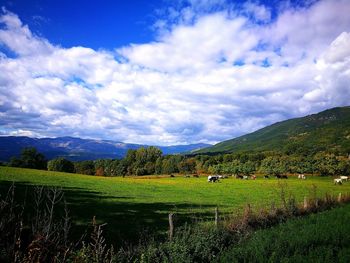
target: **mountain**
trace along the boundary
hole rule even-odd
[[[106,140],[99,140],[85,139],[70,137],[46,138],[34,138],[26,137],[9,136],[5,137],[0,137],[0,161],[8,161],[13,156],[19,156],[21,151],[25,147],[35,147],[40,152],[44,154],[46,158],[51,159],[60,156],[76,161],[81,160],[91,160],[109,158],[121,158],[125,156],[126,152],[130,149],[137,149],[141,147],[147,147],[147,145],[131,144]],[[191,152],[209,146],[208,144],[192,144],[188,145],[162,146],[159,147],[164,154],[178,154]]]
[[[252,133],[229,140],[221,142],[211,147],[205,148],[194,153],[222,153],[258,151],[278,151],[288,153],[307,153],[321,151],[336,151],[346,153],[350,153],[350,106],[345,107],[340,107],[329,109],[319,113],[275,123]]]

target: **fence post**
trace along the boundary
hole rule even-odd
[[[169,240],[172,240],[174,232],[173,216],[174,215],[173,213],[169,213]]]
[[[215,226],[218,227],[219,222],[218,207],[216,207],[215,210]]]
[[[308,200],[306,196],[304,196],[304,201],[303,208],[306,209],[308,208]]]
[[[340,192],[338,196],[338,201],[339,203],[342,202],[342,193]]]
[[[251,212],[251,205],[249,204],[247,204],[244,210],[243,220],[246,222],[249,220],[252,210]]]
[[[272,201],[271,204],[271,212],[274,213],[276,212],[276,206],[274,201]]]

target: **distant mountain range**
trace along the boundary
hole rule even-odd
[[[299,153],[323,151],[332,151],[337,152],[350,153],[350,106],[334,108],[318,113],[299,118],[291,119],[273,124],[249,134],[225,141],[212,146],[208,144],[199,144],[164,146],[158,146],[164,154],[181,154],[186,153],[201,154],[206,153],[210,154],[227,153],[270,151],[277,151],[287,153]],[[129,149],[137,149],[141,147],[147,147],[147,145],[131,144],[106,140],[97,140],[68,137],[50,138],[35,138],[25,137],[9,136],[7,137],[0,137],[0,161],[7,161],[13,156],[18,156],[24,147],[34,147],[49,159],[61,156],[75,161],[80,160],[91,160],[109,158],[123,158]]]
[[[291,119],[273,124],[249,134],[245,135],[229,140],[221,142],[213,146],[195,151],[195,153],[212,153],[210,154],[222,153],[272,151],[277,151],[287,153],[304,153],[322,151],[329,151],[346,153],[350,153],[350,106],[345,107],[340,107],[329,109],[319,113],[299,118]]]
[[[58,157],[64,157],[73,161],[86,160],[92,160],[108,158],[116,159],[124,157],[126,153],[129,149],[137,149],[141,147],[147,147],[147,145],[131,144],[106,140],[99,140],[85,139],[70,137],[46,138],[36,138],[13,136],[8,136],[4,137],[0,137],[0,161],[9,161],[11,157],[20,155],[21,150],[25,147],[35,147],[40,152],[44,154],[49,160]],[[164,154],[175,154],[188,153],[209,146],[209,144],[191,144],[189,145],[160,146],[156,146],[161,149]]]

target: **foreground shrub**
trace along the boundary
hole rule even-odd
[[[139,252],[139,259],[145,262],[210,262],[214,260],[218,254],[222,252],[223,250],[234,242],[234,236],[229,232],[222,229],[216,229],[211,227],[207,228],[199,227],[183,227],[185,228],[179,229],[171,241],[167,241],[159,244],[159,243],[154,242],[143,248]]]

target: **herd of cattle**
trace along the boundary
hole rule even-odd
[[[228,176],[218,175],[212,175],[208,176],[208,182],[219,182],[220,179],[228,178]],[[334,184],[339,185],[344,184],[342,183],[349,180],[349,176],[341,176],[338,178],[334,179]],[[236,179],[249,180],[247,179],[255,180],[257,177],[254,175],[248,177],[248,176],[237,175],[233,175]],[[276,175],[275,178],[280,179],[287,179],[289,178],[285,175]],[[298,174],[298,179],[305,180],[306,178],[307,177],[303,174]],[[267,174],[266,176],[265,174],[264,179],[268,179],[270,178]]]
[[[208,176],[208,182],[217,182],[221,179],[228,178],[228,176],[218,175],[212,175]],[[254,180],[257,178],[256,175],[249,176],[243,175],[245,176],[239,175],[232,175],[237,179],[247,180],[249,179]],[[288,176],[284,175],[276,175],[275,178],[280,179],[288,179]],[[298,174],[298,179],[306,179],[306,177],[304,174],[300,174],[299,176]],[[264,179],[268,179],[271,177],[265,174]]]

